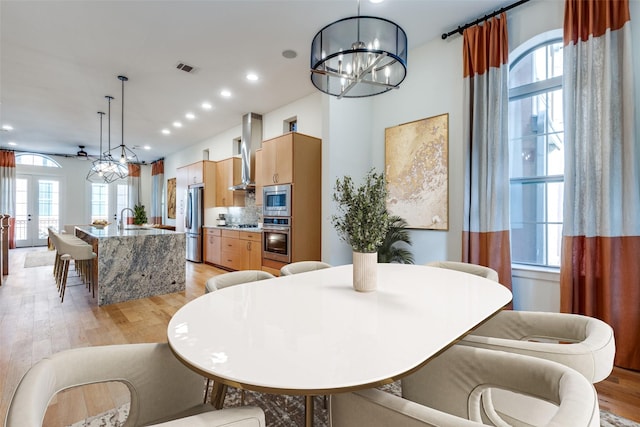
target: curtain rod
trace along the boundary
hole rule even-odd
[[[472,26],[476,25],[489,19],[493,17],[516,7],[528,2],[529,0],[521,0],[508,6],[504,7],[489,14],[472,22],[466,24],[462,26],[458,26],[456,29],[452,30],[447,33],[443,33],[441,37],[444,40],[450,36],[457,33],[462,34],[464,30]]]

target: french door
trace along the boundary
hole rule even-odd
[[[31,175],[17,175],[16,180],[16,216],[15,231],[16,247],[46,246],[48,237],[48,226],[60,231],[60,181],[58,177]]]

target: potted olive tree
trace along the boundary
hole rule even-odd
[[[356,186],[350,175],[336,181],[334,190],[333,199],[337,204],[337,213],[330,218],[340,238],[351,246],[353,253],[353,286],[358,291],[371,291],[377,288],[377,250],[383,244],[389,225],[389,218],[386,208],[387,190],[384,175],[376,173],[374,169],[371,169],[360,186]]]

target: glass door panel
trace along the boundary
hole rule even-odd
[[[59,211],[60,185],[59,180],[54,177],[48,177],[25,175],[19,175],[16,180],[16,247],[43,246],[47,244],[48,226],[60,231],[60,215]]]

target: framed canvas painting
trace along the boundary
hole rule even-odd
[[[176,178],[171,178],[167,180],[167,217],[171,219],[176,219]]]
[[[448,114],[443,114],[438,116],[427,118],[385,129],[385,172],[388,188],[387,209],[390,215],[398,215],[406,220],[409,228],[437,230],[448,230]]]

